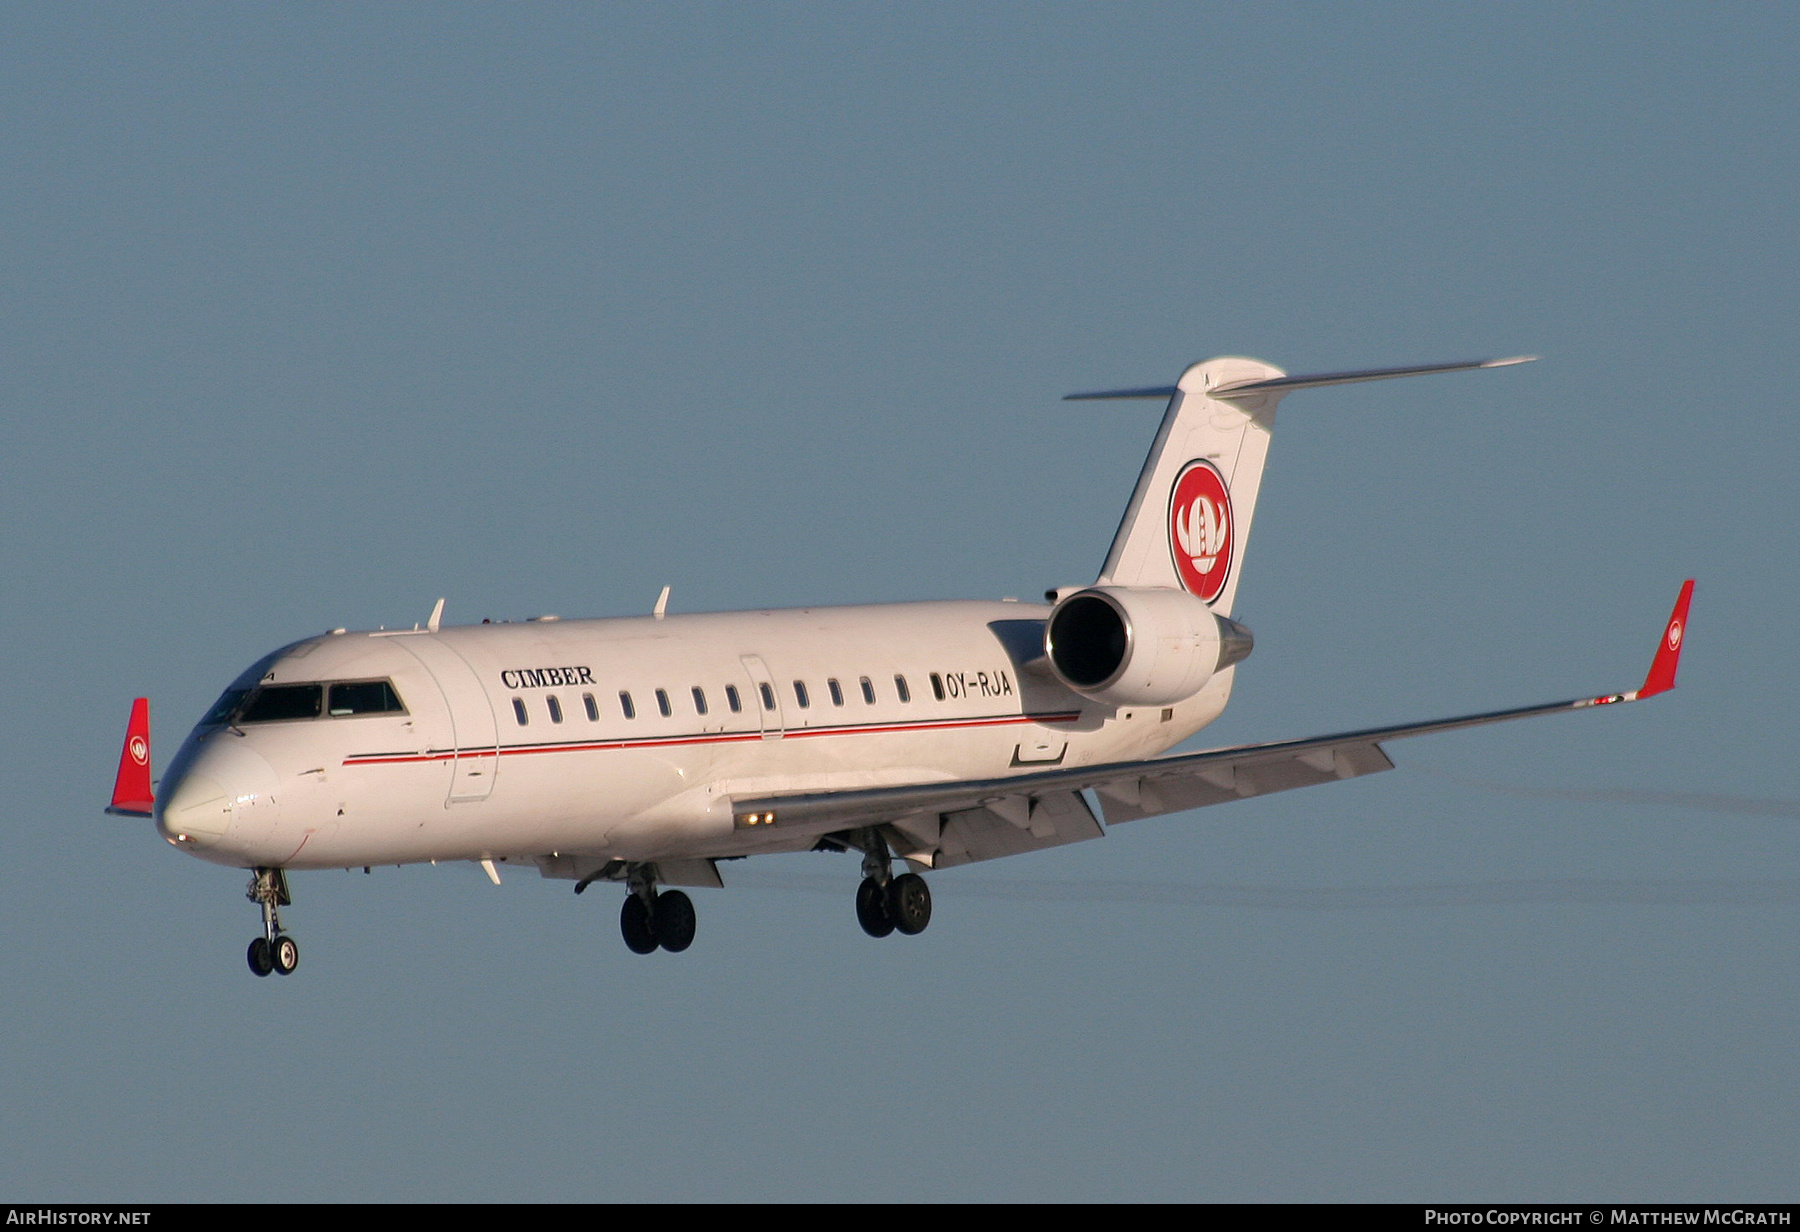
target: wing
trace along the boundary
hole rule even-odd
[[[1013,776],[737,799],[732,804],[737,829],[774,828],[798,837],[881,825],[902,856],[928,867],[947,867],[1101,836],[1103,828],[1082,793],[1092,790],[1099,797],[1108,825],[1380,772],[1394,767],[1380,744],[1385,741],[1639,700],[1673,688],[1693,582],[1684,584],[1644,684],[1634,691],[1416,723],[1134,761],[1047,770]]]

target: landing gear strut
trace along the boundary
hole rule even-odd
[[[627,879],[630,890],[622,906],[620,920],[621,933],[628,948],[637,954],[648,954],[660,947],[671,952],[683,952],[693,943],[697,926],[697,917],[691,899],[680,890],[656,891],[654,866],[641,864],[630,867]]]
[[[260,905],[263,921],[263,935],[254,939],[247,948],[247,962],[254,976],[265,977],[271,973],[290,974],[297,968],[299,956],[297,942],[282,933],[278,907],[292,905],[284,870],[275,868],[255,868],[246,895],[249,900]]]
[[[925,930],[931,918],[931,898],[928,883],[913,872],[893,877],[887,842],[875,829],[864,833],[863,879],[856,892],[855,903],[858,922],[869,936],[880,938],[898,931],[904,935],[917,935]]]

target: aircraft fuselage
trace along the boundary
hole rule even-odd
[[[1089,701],[1057,681],[1041,656],[1045,606],[1011,602],[953,601],[590,620],[547,620],[414,630],[330,633],[285,647],[245,671],[226,693],[288,689],[285,717],[250,720],[240,699],[190,732],[158,791],[157,826],[170,842],[202,858],[237,867],[328,868],[454,859],[643,861],[706,858],[805,848],[815,839],[733,827],[732,797],[993,777],[1153,755],[1216,719],[1230,694],[1230,670],[1175,706],[1118,708]],[[388,682],[401,709],[332,714],[339,691]]]

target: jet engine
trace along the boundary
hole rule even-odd
[[[1250,630],[1213,612],[1204,601],[1184,590],[1095,586],[1068,595],[1056,605],[1045,625],[1045,653],[1057,677],[1071,689],[1093,700],[1112,705],[1169,705],[1195,695],[1214,674],[1244,659],[1254,646]]]

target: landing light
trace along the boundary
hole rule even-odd
[[[776,814],[772,811],[746,813],[737,815],[737,824],[742,828],[770,825],[774,824]]]

